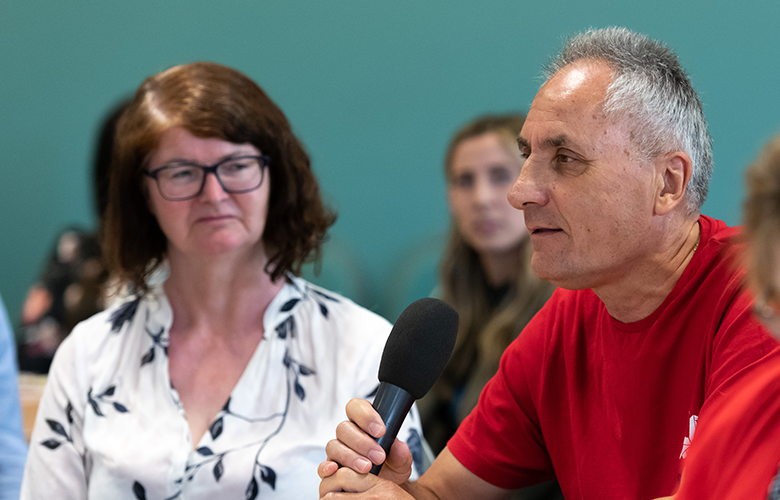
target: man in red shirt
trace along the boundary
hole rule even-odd
[[[732,260],[734,231],[721,222],[700,214],[712,168],[710,141],[699,98],[673,52],[664,45],[619,27],[583,33],[567,43],[533,102],[517,142],[526,161],[508,196],[513,206],[524,211],[534,251],[531,265],[538,276],[561,287],[506,351],[497,374],[483,390],[479,403],[427,472],[416,483],[407,482],[412,458],[400,442],[395,443],[378,478],[367,474],[371,463],[383,463],[384,453],[372,438],[384,433],[382,421],[367,402],[354,400],[346,408],[350,421],[342,423],[327,448],[329,461],[320,464],[321,495],[328,498],[506,499],[511,490],[557,477],[566,500],[611,498],[645,500],[672,494],[678,487],[680,470],[702,409],[737,374],[770,353],[777,345],[751,315],[751,300],[741,286],[742,276]]]

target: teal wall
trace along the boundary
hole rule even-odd
[[[134,89],[144,77],[179,63],[209,59],[238,68],[260,83],[285,112],[310,152],[327,199],[341,214],[333,230],[334,247],[343,248],[352,273],[367,275],[359,300],[382,313],[391,299],[388,290],[398,290],[398,262],[409,256],[430,260],[426,239],[446,231],[447,219],[440,164],[447,138],[458,124],[483,111],[527,110],[538,86],[541,65],[560,47],[562,38],[585,28],[623,25],[667,42],[678,52],[702,97],[715,142],[716,170],[704,212],[737,224],[743,194],[742,171],[763,143],[780,129],[780,29],[780,1],[660,0],[654,2],[557,0],[539,1],[396,0],[388,2],[341,0],[229,1],[0,0],[0,290],[12,318],[17,318],[26,289],[35,280],[57,230],[67,224],[94,225],[89,169],[97,123],[107,108]]]

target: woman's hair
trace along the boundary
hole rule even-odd
[[[97,141],[97,146],[93,158],[93,186],[98,219],[102,219],[105,215],[108,203],[109,179],[110,167],[114,148],[113,144],[116,133],[117,122],[132,101],[128,97],[113,105],[101,121]]]
[[[198,137],[219,139],[239,144],[251,143],[263,154],[270,157],[269,166],[271,185],[268,211],[263,240],[269,259],[266,269],[274,281],[288,271],[299,275],[301,266],[312,255],[317,259],[328,228],[335,220],[335,214],[322,204],[317,181],[310,167],[310,160],[282,112],[256,83],[237,70],[211,62],[197,62],[175,67],[147,78],[141,85],[117,125],[109,185],[109,198],[103,231],[105,256],[110,269],[120,279],[128,280],[140,295],[148,292],[147,279],[162,262],[166,254],[167,240],[148,207],[143,172],[150,154],[158,147],[163,133],[173,127],[179,127]]]
[[[510,284],[506,294],[496,307],[490,303],[490,287],[477,253],[464,239],[456,224],[452,222],[448,243],[440,266],[441,298],[455,308],[459,315],[459,328],[457,344],[437,390],[449,390],[464,382],[467,375],[474,378],[474,403],[483,385],[496,371],[502,353],[530,319],[542,306],[552,293],[553,286],[535,276],[530,267],[531,247],[527,237],[516,248],[517,267],[519,271]],[[522,127],[524,118],[521,114],[501,116],[483,116],[467,124],[455,134],[447,150],[445,161],[445,173],[449,182],[451,178],[451,166],[456,149],[463,141],[488,133],[497,134],[508,149],[516,146],[515,140]]]
[[[748,168],[746,172],[747,196],[744,206],[744,231],[748,244],[748,280],[757,295],[766,292],[775,294],[774,300],[779,299],[780,290],[777,290],[774,281],[776,274],[780,252],[780,134],[766,145],[758,157]]]

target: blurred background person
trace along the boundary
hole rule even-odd
[[[703,413],[684,468],[680,489],[674,498],[680,500],[709,498],[723,500],[780,500],[780,364],[774,355],[759,361],[725,392],[707,413]],[[780,134],[768,143],[755,161],[746,171],[747,196],[744,206],[744,234],[747,244],[746,254],[748,283],[756,296],[755,313],[775,336],[780,338]]]
[[[532,249],[523,214],[508,203],[507,195],[523,164],[516,141],[524,122],[523,114],[482,116],[468,123],[455,133],[447,149],[444,166],[451,223],[450,234],[440,266],[440,285],[435,293],[457,310],[460,320],[457,342],[454,352],[443,374],[419,405],[426,439],[436,455],[442,450],[459,425],[475,406],[482,388],[496,372],[503,352],[551,295],[554,287],[533,274],[530,263]],[[518,498],[546,498],[558,492],[557,484],[546,483],[518,494]]]
[[[21,371],[44,374],[48,372],[54,352],[76,324],[103,310],[107,304],[107,284],[108,275],[101,254],[98,233],[75,226],[70,226],[63,229],[56,237],[50,254],[39,279],[28,291],[21,313],[22,340],[19,349],[19,366]],[[128,98],[112,107],[100,123],[92,167],[92,178],[96,213],[98,221],[102,220],[108,203],[108,183],[114,135],[117,121],[130,102]]]
[[[351,301],[296,277],[304,261],[317,256],[335,215],[323,205],[308,157],[284,115],[257,84],[238,71],[213,63],[193,63],[172,68],[145,79],[118,124],[110,177],[108,204],[102,232],[104,257],[113,276],[136,293],[79,325],[57,351],[38,413],[21,498],[257,498],[314,498],[318,490],[317,464],[325,458],[324,447],[350,398],[370,396],[378,385],[377,368],[391,324]],[[421,457],[422,437],[415,409],[401,431],[416,457]],[[155,284],[161,268],[167,268],[167,281]]]
[[[0,500],[13,500],[18,499],[27,451],[27,446],[23,438],[21,408],[18,389],[16,357],[12,331],[5,307],[0,296]]]

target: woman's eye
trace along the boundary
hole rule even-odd
[[[460,175],[455,177],[453,181],[453,185],[458,188],[465,189],[471,188],[473,186],[474,182],[473,176],[469,175]]]
[[[227,174],[234,174],[246,169],[250,166],[245,162],[235,161],[237,162],[230,162],[222,165],[223,171]]]
[[[186,180],[191,178],[195,176],[195,169],[191,168],[178,168],[174,169],[171,169],[168,173],[169,178],[173,180]]]
[[[508,169],[504,168],[495,168],[490,171],[490,177],[491,183],[496,184],[505,184],[513,181],[514,177]]]

